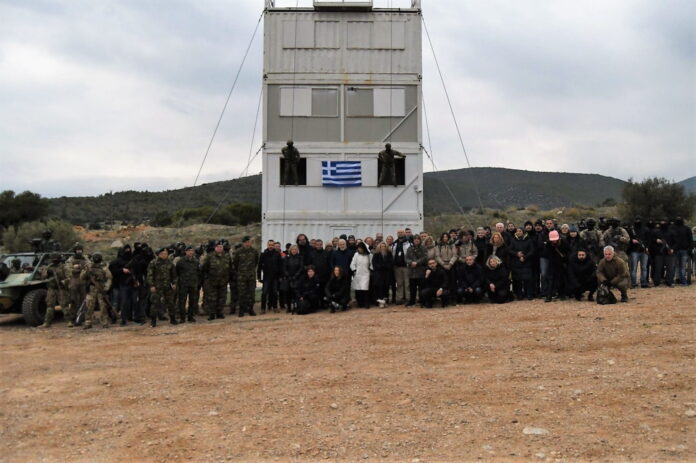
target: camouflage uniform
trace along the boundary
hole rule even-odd
[[[112,281],[112,275],[106,263],[100,262],[99,263],[91,262],[82,271],[80,275],[80,279],[89,284],[89,290],[86,296],[86,305],[87,309],[85,319],[85,328],[90,328],[92,325],[95,306],[98,303],[100,311],[100,321],[103,327],[109,327],[109,310],[106,298],[107,293],[111,287]]]
[[[241,317],[246,312],[255,315],[253,310],[256,284],[256,270],[259,260],[259,254],[257,250],[249,246],[244,246],[236,251],[233,260],[233,266],[236,272],[239,296],[239,316]]]
[[[66,261],[65,268],[65,272],[69,280],[68,286],[69,290],[69,296],[70,312],[73,316],[69,318],[65,315],[70,326],[74,321],[73,317],[77,315],[77,312],[85,300],[86,296],[86,286],[84,282],[80,277],[82,270],[86,269],[88,265],[87,259],[83,257],[77,258],[76,256],[72,256]]]
[[[626,253],[630,240],[630,236],[626,230],[622,227],[611,227],[603,233],[600,243],[602,248],[609,245],[614,247],[616,255],[624,262],[628,262],[628,257]]]
[[[596,229],[587,229],[580,232],[580,237],[584,246],[586,247],[589,254],[594,263],[597,264],[603,256],[603,250],[601,245],[602,237],[602,232]]]
[[[205,308],[210,319],[216,316],[220,318],[224,317],[223,310],[227,294],[227,286],[231,279],[232,267],[232,260],[228,253],[219,254],[212,252],[204,257],[201,265],[201,269],[204,281],[203,283],[205,302]]]
[[[155,292],[150,292],[150,318],[154,319],[168,310],[171,322],[176,322],[175,288],[177,279],[175,267],[171,260],[157,257],[149,263],[147,271],[147,276],[146,280],[148,288],[155,287]]]
[[[183,256],[177,259],[175,266],[178,279],[178,310],[181,321],[187,319],[192,322],[198,310],[199,266],[199,259],[194,255],[193,257]],[[187,318],[186,306],[187,298],[188,300],[188,316]]]
[[[61,262],[52,262],[50,265],[41,267],[40,272],[41,279],[48,280],[46,302],[47,307],[43,327],[49,327],[54,319],[56,309],[63,310],[66,316],[66,319],[71,320],[71,314],[67,304],[67,294],[65,290],[67,286],[67,282],[65,270]]]

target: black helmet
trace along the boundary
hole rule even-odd
[[[103,259],[102,253],[96,252],[92,255],[92,261],[97,264],[101,263]]]
[[[42,237],[46,239],[50,239],[52,236],[53,231],[49,228],[46,228],[42,233]]]
[[[73,247],[72,250],[74,252],[79,251],[77,250],[84,251],[84,249],[82,245],[78,242],[76,242]]]
[[[16,257],[11,261],[12,267],[19,268],[21,267],[21,259]]]

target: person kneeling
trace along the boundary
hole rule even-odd
[[[604,247],[604,258],[601,259],[597,267],[597,280],[600,285],[606,285],[609,289],[614,288],[619,290],[621,294],[621,302],[628,302],[628,297],[627,292],[630,282],[630,276],[627,264],[622,259],[615,255],[615,249],[611,246]]]
[[[576,300],[580,301],[584,293],[588,291],[587,301],[594,301],[593,295],[598,286],[596,272],[596,266],[592,260],[588,256],[587,250],[579,249],[575,255],[570,257],[568,271],[568,286],[569,294],[573,294]]]
[[[457,302],[474,303],[479,302],[483,294],[483,271],[481,267],[476,261],[474,256],[468,255],[465,260],[465,265],[461,265],[456,269],[457,279]]]
[[[315,312],[319,308],[321,299],[321,286],[316,274],[314,266],[310,265],[307,269],[306,274],[300,281],[296,291],[297,297],[296,305],[297,309],[297,314],[303,315]]]
[[[495,256],[491,256],[486,263],[486,269],[484,273],[484,278],[488,297],[490,302],[500,304],[508,302],[510,298],[510,283],[508,275],[508,270],[501,264],[501,260]]]
[[[449,297],[449,291],[447,290],[448,278],[444,269],[438,265],[435,259],[429,259],[421,293],[421,304],[426,308],[432,308],[438,297],[441,301],[441,305],[443,308],[447,305]]]
[[[344,274],[342,267],[337,266],[333,269],[331,277],[325,288],[325,298],[330,308],[330,312],[334,313],[339,310],[343,311],[347,310],[350,297],[350,282]]]

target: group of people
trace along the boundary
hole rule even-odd
[[[388,303],[432,307],[436,304],[475,303],[485,299],[498,304],[513,300],[543,298],[545,302],[572,297],[579,300],[586,294],[588,300],[593,300],[599,288],[598,303],[611,301],[610,288],[618,289],[622,302],[628,302],[628,288],[648,287],[650,279],[654,286],[687,284],[687,270],[694,249],[693,232],[680,218],[644,222],[637,217],[631,226],[623,227],[617,218],[607,220],[586,219],[577,224],[558,224],[551,219],[526,222],[522,225],[497,223],[494,228],[454,229],[434,237],[425,232],[415,234],[407,228],[385,238],[381,233],[361,239],[350,236],[336,237],[329,243],[300,234],[294,244],[286,244],[284,251],[279,242],[269,240],[260,258],[257,277],[263,284],[261,310],[285,310],[302,314],[326,308],[332,311],[347,309],[353,290],[357,307],[384,306]]]
[[[115,260],[107,264],[98,252],[87,258],[78,244],[73,248],[73,255],[64,262],[60,253],[54,252],[39,272],[48,282],[47,309],[44,326],[50,326],[56,310],[61,308],[70,327],[84,320],[84,328],[92,328],[96,307],[100,308],[99,322],[106,328],[112,323],[126,325],[131,321],[156,326],[158,319],[172,323],[195,322],[200,309],[199,294],[203,294],[202,311],[212,320],[225,317],[224,309],[230,296],[230,314],[256,316],[254,309],[256,282],[262,282],[260,310],[306,314],[326,309],[333,313],[348,310],[352,300],[358,308],[383,307],[390,303],[426,307],[486,301],[502,304],[514,300],[542,298],[546,302],[570,298],[595,300],[600,303],[612,302],[611,288],[619,291],[622,303],[628,301],[629,288],[691,283],[687,280],[687,267],[693,263],[694,233],[680,218],[645,222],[637,217],[631,226],[622,226],[618,219],[600,220],[588,219],[576,224],[558,224],[552,219],[525,222],[521,227],[510,222],[488,227],[453,229],[434,237],[423,231],[417,234],[406,228],[386,237],[379,232],[373,237],[339,236],[326,243],[300,234],[293,245],[270,240],[260,254],[247,235],[233,250],[227,239],[213,240],[195,248],[180,242],[154,251],[145,242],[122,246]]]
[[[38,270],[41,279],[47,280],[47,310],[42,328],[51,327],[56,310],[62,311],[69,327],[84,323],[84,329],[90,329],[96,321],[95,310],[99,309],[99,322],[105,329],[118,321],[123,326],[131,322],[145,324],[148,319],[154,328],[159,320],[168,320],[172,324],[195,321],[199,311],[199,294],[203,289],[205,310],[209,320],[224,318],[223,309],[227,302],[228,286],[234,288],[233,301],[239,315],[256,315],[253,309],[259,253],[252,245],[252,238],[246,236],[232,255],[228,240],[213,241],[197,249],[181,243],[153,251],[146,243],[135,243],[133,247],[127,244],[118,251],[117,258],[107,264],[100,253],[93,253],[89,259],[84,255],[82,246],[77,244],[73,247],[71,256],[64,261],[61,253],[53,251]],[[27,271],[13,261],[9,273],[19,273]]]

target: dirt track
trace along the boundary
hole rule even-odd
[[[58,324],[48,332],[15,323],[0,325],[1,366],[0,461],[86,461],[367,460],[420,462],[465,460],[604,461],[696,461],[696,381],[696,290],[692,288],[644,290],[633,294],[631,303],[605,307],[585,302],[520,302],[501,306],[485,305],[430,310],[398,308],[361,310],[297,317],[281,314],[207,322],[201,316],[197,325],[95,329],[88,332]],[[530,428],[543,428],[548,434],[524,434]]]

